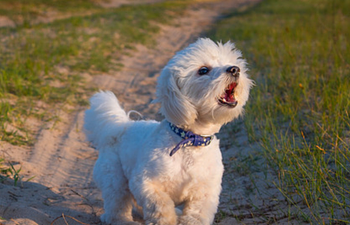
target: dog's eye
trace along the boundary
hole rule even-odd
[[[204,75],[208,73],[209,71],[208,67],[204,67],[206,66],[202,67],[198,70],[198,74],[200,75]]]

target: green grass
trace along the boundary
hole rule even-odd
[[[350,221],[350,90],[350,48],[350,0],[293,0],[289,1],[279,0],[267,0],[243,12],[234,12],[218,24],[216,29],[210,34],[212,38],[225,41],[231,39],[244,54],[250,64],[250,74],[256,82],[246,109],[245,124],[251,142],[259,141],[263,149],[262,155],[278,179],[272,181],[285,197],[290,206],[299,209],[305,220],[314,223],[344,223]]]
[[[68,13],[71,14],[82,14],[90,12],[94,12],[100,10],[100,7],[96,3],[99,1],[81,0],[77,0],[73,1],[69,0],[61,0],[57,1],[53,0],[45,1],[47,0],[32,0],[28,1],[18,0],[0,0],[0,14],[7,17],[12,20],[15,24],[20,25],[29,26],[39,18],[44,18],[51,15],[60,16]]]
[[[28,23],[20,23],[15,27],[0,28],[0,125],[0,140],[19,145],[25,144],[29,145],[33,143],[33,132],[25,127],[25,122],[28,117],[33,117],[46,121],[56,119],[53,110],[47,111],[47,108],[54,106],[61,109],[64,104],[77,105],[87,105],[87,94],[92,92],[91,85],[86,85],[81,73],[98,74],[119,70],[122,66],[118,61],[119,57],[136,44],[153,45],[152,36],[159,31],[158,23],[169,23],[172,17],[179,15],[188,6],[189,2],[183,1],[169,1],[162,3],[142,5],[123,6],[118,8],[102,8],[88,1],[63,1],[67,3],[66,8],[53,0],[46,1],[40,0],[27,2],[21,1],[1,1],[0,6],[6,4],[10,10],[6,12],[0,10],[0,14],[5,16],[18,15],[24,18],[28,10],[39,10],[41,6],[66,13],[75,9],[79,12],[93,8],[89,15],[79,15],[73,14],[68,18],[56,20],[49,23],[32,23],[36,17],[32,16],[27,17]],[[38,102],[43,102],[47,105],[46,109],[38,108]],[[10,125],[16,129],[6,129]]]
[[[20,184],[22,185],[23,176],[20,175],[20,173],[22,169],[22,167],[21,167],[17,169],[14,166],[11,162],[4,162],[6,161],[2,158],[0,158],[0,183],[3,182],[8,179],[12,179],[13,180],[13,184],[14,186],[18,186],[18,184]],[[32,178],[27,179],[26,182],[31,180],[35,177],[30,177]]]

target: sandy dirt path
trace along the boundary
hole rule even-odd
[[[6,156],[21,164],[25,176],[23,180],[35,176],[30,182],[23,182],[23,187],[14,187],[9,180],[4,184],[0,184],[0,216],[7,220],[0,220],[0,224],[65,224],[64,219],[69,224],[82,224],[69,217],[71,217],[88,224],[101,224],[98,217],[103,213],[101,196],[92,179],[92,170],[98,154],[85,140],[82,128],[85,109],[81,108],[75,113],[60,112],[61,121],[57,124],[49,123],[40,132],[33,148],[24,148],[11,146],[5,143],[1,147]],[[175,19],[172,25],[162,25],[160,33],[155,36],[156,47],[148,48],[141,45],[136,46],[136,50],[122,57],[121,61],[124,65],[123,70],[104,74],[92,76],[85,74],[88,83],[92,83],[102,90],[109,90],[114,92],[123,106],[127,111],[133,109],[139,111],[146,119],[161,119],[158,113],[159,105],[149,104],[155,97],[155,90],[156,80],[161,69],[173,55],[177,51],[181,49],[204,34],[221,14],[228,9],[258,2],[258,0],[235,0],[227,1],[223,0],[212,3],[207,3],[187,10],[183,17]],[[224,187],[222,204],[229,204],[225,196],[229,194]],[[230,224],[230,222],[223,222],[220,224]],[[66,218],[57,218],[63,215]]]

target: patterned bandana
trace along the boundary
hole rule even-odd
[[[175,148],[170,152],[170,156],[171,156],[177,152],[181,147],[194,146],[208,146],[211,142],[212,138],[213,140],[214,135],[210,136],[202,136],[195,134],[190,131],[185,131],[182,129],[169,122],[170,128],[178,135],[182,138],[185,140],[183,140],[175,146]]]

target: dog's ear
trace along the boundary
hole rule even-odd
[[[179,78],[181,80],[180,71],[165,66],[158,80],[156,93],[157,99],[152,102],[157,103],[161,103],[160,113],[163,114],[168,121],[176,125],[189,125],[193,123],[197,117],[197,112],[194,105],[190,101],[187,96],[183,95],[179,86]]]

